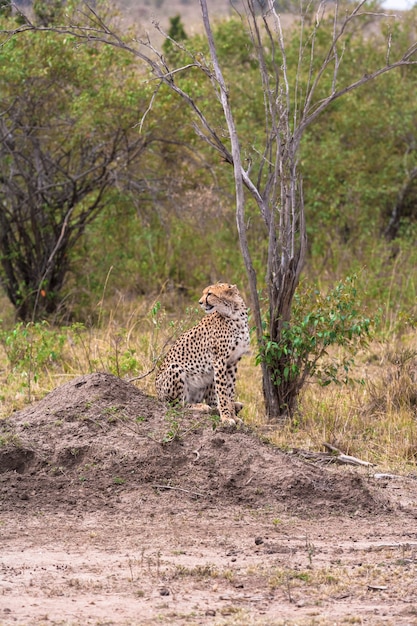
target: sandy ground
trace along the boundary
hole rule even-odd
[[[0,616],[0,624],[103,624],[256,624],[273,626],[279,624],[417,624],[417,476],[375,477],[374,470],[314,465],[272,447],[246,428],[213,430],[211,417],[190,411],[173,413],[128,383],[107,374],[91,374],[67,384],[0,424]]]

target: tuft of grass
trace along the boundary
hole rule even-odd
[[[22,443],[19,437],[14,433],[7,433],[3,435],[0,435],[0,448],[4,446],[13,446],[17,448],[18,448],[22,447]]]
[[[175,572],[174,577],[188,577],[200,579],[217,578],[221,576],[219,569],[209,562],[205,564],[199,564],[191,568],[181,565],[177,565],[175,568]]]

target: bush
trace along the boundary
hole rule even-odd
[[[293,314],[291,322],[283,322],[279,341],[272,341],[266,333],[262,348],[257,356],[257,363],[265,362],[272,373],[274,384],[281,388],[281,404],[291,414],[297,396],[307,379],[313,379],[321,385],[326,386],[332,383],[345,384],[353,381],[349,374],[354,361],[354,355],[359,346],[365,346],[371,335],[372,320],[360,312],[360,305],[355,285],[356,277],[349,277],[339,283],[325,295],[316,289],[299,289],[294,298]],[[333,348],[343,348],[341,351]]]

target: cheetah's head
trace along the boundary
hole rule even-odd
[[[242,310],[246,310],[245,304],[240,295],[236,285],[231,285],[227,283],[218,283],[205,288],[199,303],[206,313],[210,314],[216,311],[222,316],[234,318],[239,316],[239,314]]]

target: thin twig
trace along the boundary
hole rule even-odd
[[[162,489],[167,489],[180,491],[186,493],[188,493],[195,496],[202,497],[206,497],[206,495],[201,493],[192,491],[187,489],[166,485],[156,484],[151,485],[155,488]]]
[[[153,373],[156,368],[156,363],[152,368],[145,373],[139,376],[134,377],[126,380],[128,381],[126,382],[130,383],[137,380],[140,380],[148,376],[152,373]]]

